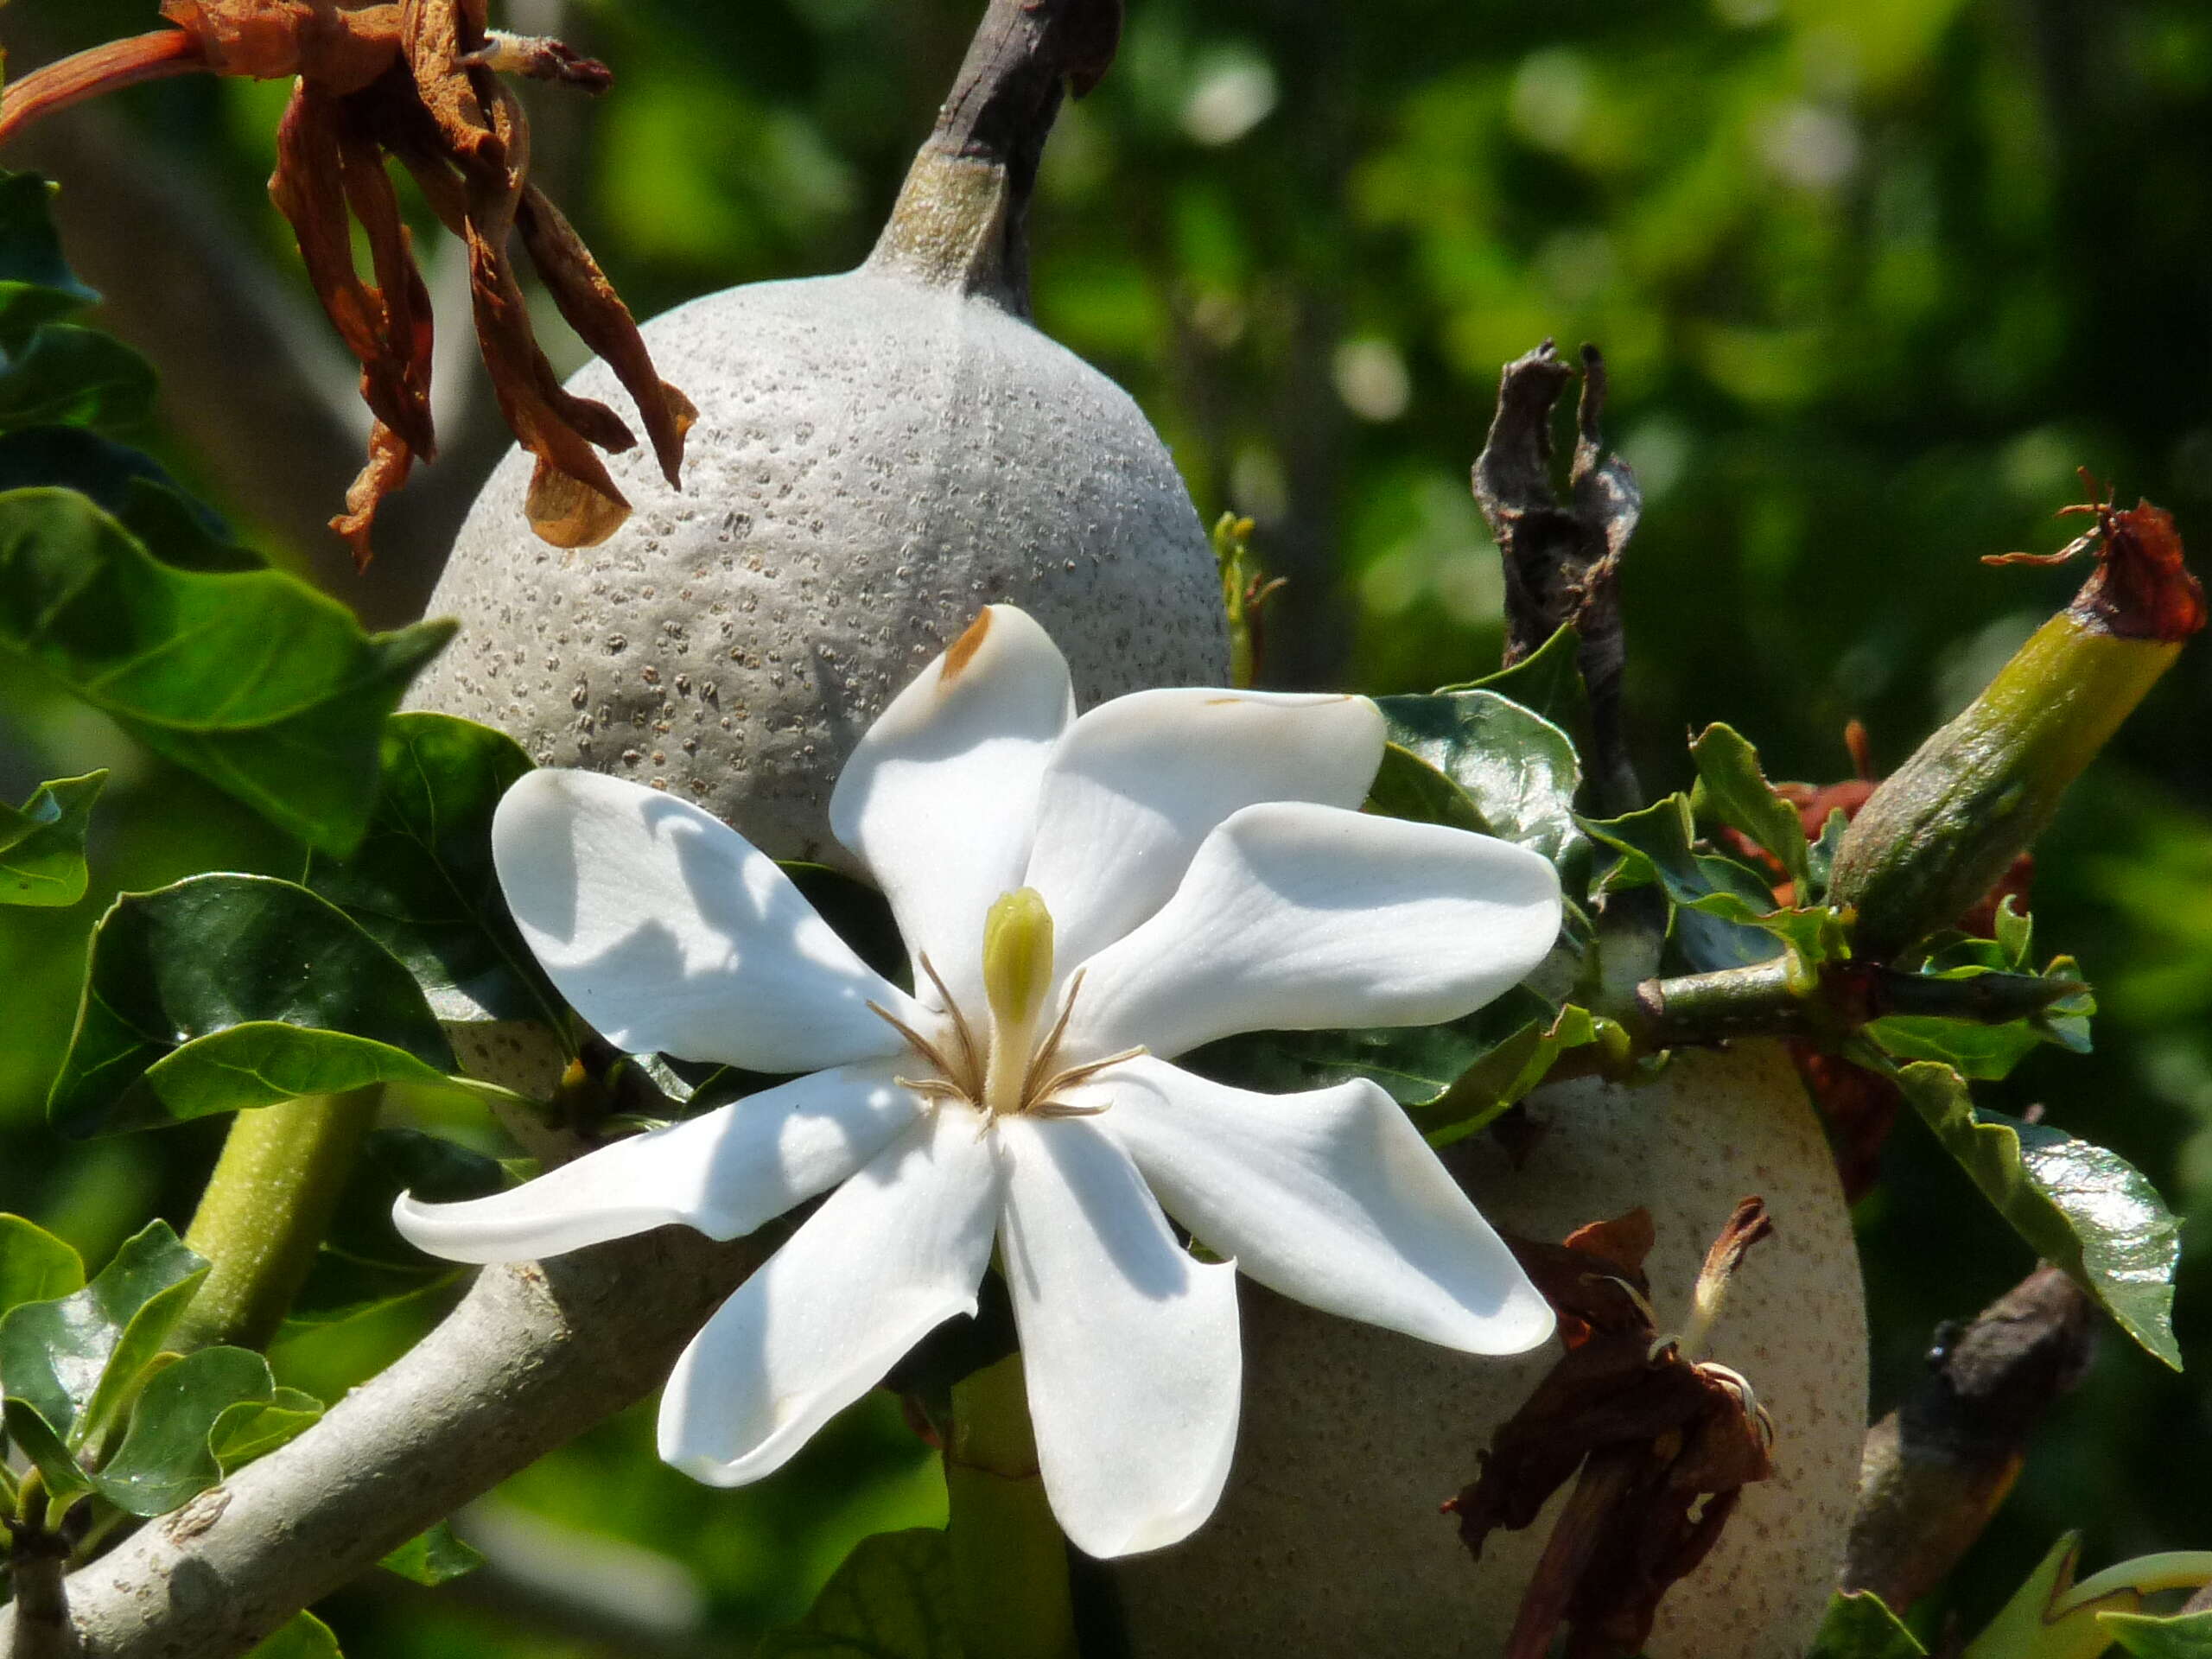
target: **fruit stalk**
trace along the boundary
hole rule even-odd
[[[1044,148],[1064,95],[1084,96],[1103,78],[1117,49],[1122,19],[1122,0],[993,0],[932,132],[919,151],[868,265],[941,287],[995,298],[1021,316],[1029,315],[1027,215]]]
[[[2039,629],[1968,709],[1936,734],[1872,794],[1852,823],[1834,861],[1830,900],[1857,910],[1853,946],[1861,959],[1890,959],[1967,910],[2047,826],[2065,791],[2173,661],[2183,641],[2204,626],[2203,590],[2183,563],[2183,549],[2169,514],[2146,502],[2121,513],[2098,504],[2096,528],[2056,558],[2094,547],[2100,562],[2072,605]]]

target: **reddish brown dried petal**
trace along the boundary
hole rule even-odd
[[[161,15],[194,35],[216,73],[268,80],[304,74],[331,95],[345,95],[370,84],[391,67],[397,50],[399,11],[394,3],[340,5],[330,0],[162,0]]]
[[[348,543],[357,571],[365,570],[372,560],[372,533],[375,518],[385,498],[403,487],[411,470],[415,454],[406,442],[380,421],[373,425],[369,441],[367,462],[347,492],[347,512],[331,519],[331,528]]]
[[[153,80],[207,71],[210,67],[198,38],[180,29],[166,29],[99,46],[48,64],[7,86],[0,103],[0,144],[38,120],[88,99]]]
[[[637,404],[663,474],[671,487],[678,487],[685,435],[697,417],[696,409],[678,389],[661,381],[631,314],[580,237],[554,204],[534,187],[528,187],[518,208],[517,223],[526,249],[564,319],[593,351],[607,362]]]
[[[524,159],[505,156],[502,133],[487,109],[494,97],[497,84],[488,69],[467,67],[460,60],[478,52],[486,42],[481,8],[469,9],[456,0],[401,0],[399,35],[421,103],[441,134],[445,150],[467,170],[512,168],[518,175],[526,169]]]

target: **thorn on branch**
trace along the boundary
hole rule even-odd
[[[1574,626],[1581,639],[1578,664],[1590,695],[1593,786],[1602,810],[1618,814],[1642,806],[1644,798],[1628,753],[1621,702],[1624,645],[1618,592],[1620,562],[1641,515],[1642,493],[1626,461],[1605,450],[1601,423],[1609,385],[1602,354],[1594,345],[1582,347],[1582,385],[1577,409],[1577,436],[1567,480],[1569,505],[1562,505],[1553,481],[1552,412],[1573,372],[1548,340],[1503,369],[1496,414],[1473,474],[1473,493],[1500,549],[1505,577],[1506,666],[1529,656],[1564,626]]]
[[[2079,1382],[2092,1351],[2094,1323],[2089,1297],[2062,1270],[2045,1264],[1986,1309],[1970,1325],[1938,1327],[1926,1376],[1902,1405],[1868,1431],[1859,1503],[1839,1586],[1845,1591],[1872,1591],[1900,1615],[1936,1585],[1981,1534],[2020,1471],[2029,1440],[2050,1406]]]

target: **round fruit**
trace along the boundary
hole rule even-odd
[[[1777,1044],[1750,1042],[1725,1052],[1683,1052],[1652,1082],[1634,1089],[1580,1080],[1538,1090],[1528,1111],[1542,1136],[1517,1168],[1491,1136],[1465,1141],[1445,1157],[1488,1217],[1504,1232],[1555,1242],[1582,1224],[1647,1207],[1658,1237],[1647,1265],[1661,1320],[1686,1320],[1690,1287],[1707,1249],[1741,1196],[1764,1196],[1776,1228],[1737,1273],[1706,1353],[1746,1375],[1778,1425],[1773,1479],[1748,1487],[1716,1550],[1664,1599],[1647,1652],[1655,1659],[1802,1659],[1832,1591],[1853,1511],[1866,1417],[1866,1342],[1860,1277],[1847,1214],[1826,1142],[1792,1067]],[[1308,1659],[1434,1652],[1495,1659],[1560,1503],[1525,1532],[1493,1534],[1479,1563],[1471,1560],[1439,1504],[1471,1478],[1495,1427],[1520,1406],[1558,1355],[1555,1343],[1517,1361],[1481,1360],[1312,1311],[1245,1283],[1245,1410],[1229,1491],[1214,1518],[1184,1546],[1117,1565],[1115,1573],[1135,1656],[1293,1653]]]
[[[1169,454],[1128,396],[1028,322],[1022,221],[1043,139],[1067,83],[1085,88],[1112,53],[1099,0],[995,0],[937,132],[919,155],[873,257],[849,275],[744,287],[694,302],[645,326],[652,354],[698,406],[681,494],[634,453],[613,466],[636,512],[599,547],[564,551],[537,540],[521,510],[531,459],[517,451],[497,470],[464,526],[429,609],[461,620],[460,639],[416,683],[413,702],[506,729],[542,764],[588,767],[652,783],[697,800],[774,855],[850,865],[827,830],[826,799],[853,743],[893,694],[992,601],[1011,601],[1034,614],[1065,651],[1084,703],[1154,684],[1221,683],[1228,673],[1226,631],[1211,546]],[[613,372],[594,363],[573,385],[594,398],[614,391]]]

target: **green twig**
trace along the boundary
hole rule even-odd
[[[184,1242],[213,1262],[212,1270],[180,1321],[169,1344],[180,1351],[226,1343],[260,1348],[272,1338],[314,1262],[363,1140],[375,1118],[381,1090],[373,1087],[338,1095],[304,1096],[283,1104],[238,1113]]]

